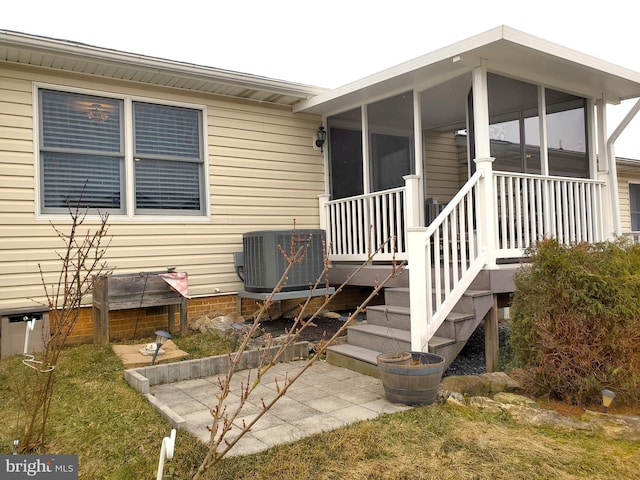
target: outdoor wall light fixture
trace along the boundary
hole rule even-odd
[[[161,347],[167,340],[171,338],[171,334],[165,331],[161,330],[155,332],[156,336],[156,349],[153,356],[151,363],[151,365],[154,365],[155,363],[156,358]]]
[[[605,389],[601,391],[602,395],[603,413],[607,413],[609,407],[616,396],[615,393],[610,390],[606,389]]]
[[[323,146],[326,140],[326,136],[327,134],[323,125],[321,125],[318,129],[316,135],[315,145],[320,148],[322,154],[323,150]]]

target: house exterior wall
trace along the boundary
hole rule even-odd
[[[233,253],[242,250],[242,233],[249,231],[267,229],[290,229],[295,222],[297,228],[319,228],[318,195],[324,192],[323,158],[311,145],[321,119],[313,115],[291,113],[290,108],[223,97],[153,87],[133,82],[112,81],[9,64],[0,65],[0,311],[32,306],[44,300],[38,265],[42,267],[47,283],[54,283],[60,264],[54,251],[63,246],[46,217],[37,215],[36,208],[34,120],[34,83],[53,87],[81,89],[106,95],[126,95],[159,101],[182,102],[205,107],[210,216],[164,219],[160,216],[151,221],[111,216],[108,221],[111,240],[105,260],[118,273],[164,270],[168,265],[189,273],[190,294],[197,298],[220,296],[226,306],[228,296],[243,287],[234,270]],[[68,219],[59,216],[52,222],[63,230],[69,223]],[[86,227],[96,226],[95,220],[89,220]]]
[[[622,233],[628,233],[632,231],[631,226],[629,193],[629,183],[635,183],[640,184],[640,165],[636,166],[621,164],[617,164],[618,182],[618,187],[619,207],[621,227]]]
[[[458,149],[454,132],[448,132],[442,133],[434,131],[425,131],[424,136],[424,154],[426,185],[426,198],[433,198],[438,199],[438,203],[446,203],[454,197],[458,191],[461,185],[459,177],[459,162]]]

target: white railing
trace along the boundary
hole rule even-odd
[[[602,207],[602,190],[604,182],[594,180],[559,177],[548,177],[502,172],[493,172],[493,187],[496,197],[494,217],[496,227],[495,231],[496,258],[521,257],[524,250],[543,238],[556,238],[560,243],[570,244],[582,242],[595,242],[603,240]]]
[[[632,244],[635,244],[640,243],[640,232],[625,232],[621,234],[623,236],[629,240]]]
[[[406,202],[405,187],[340,199],[326,202],[327,243],[329,252],[329,256],[332,261],[365,261],[369,255],[382,245],[382,250],[375,256],[376,260],[389,260],[393,258],[396,248],[395,259],[402,260],[407,258],[406,243]],[[388,239],[395,238],[395,245]]]
[[[483,173],[478,170],[427,228],[409,228],[410,272],[410,303],[412,323],[411,336],[413,350],[426,351],[428,342],[451,311],[486,262],[486,250],[478,244],[478,239],[482,237],[482,222],[478,221],[477,205]]]

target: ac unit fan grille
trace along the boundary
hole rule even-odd
[[[256,292],[270,292],[276,287],[288,264],[280,248],[289,256],[293,239],[295,239],[296,249],[302,246],[309,240],[309,246],[303,260],[300,264],[293,267],[289,273],[287,281],[282,290],[287,291],[308,289],[309,285],[315,283],[317,278],[322,274],[324,266],[324,257],[323,250],[325,235],[324,230],[269,230],[271,231],[248,232],[243,237],[245,290]]]

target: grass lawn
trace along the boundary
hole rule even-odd
[[[376,479],[583,479],[640,478],[640,442],[627,442],[560,432],[552,429],[524,427],[513,424],[507,417],[481,414],[469,409],[440,406],[428,406],[382,417],[285,445],[254,455],[224,459],[211,474],[211,479]],[[161,439],[169,434],[171,428],[144,398],[126,384],[121,363],[109,346],[84,345],[65,349],[56,370],[57,380],[47,433],[49,453],[79,454],[80,478],[93,480],[108,479],[155,479]],[[15,395],[25,370],[18,355],[0,362],[0,403],[3,414],[0,418],[0,453],[8,453],[22,421]],[[205,452],[205,447],[189,433],[178,431],[175,456],[165,469],[168,478],[191,479]],[[196,336],[175,340],[179,347],[200,356],[228,352],[228,343],[211,338]]]

